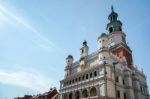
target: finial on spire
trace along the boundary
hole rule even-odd
[[[114,8],[112,4],[111,7],[112,13],[114,10]]]

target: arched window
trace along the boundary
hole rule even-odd
[[[67,94],[64,94],[63,99],[67,99]]]
[[[88,93],[86,89],[84,90],[83,90],[82,94],[82,98],[87,98],[88,97]]]
[[[82,55],[84,52],[83,48],[81,51]]]
[[[122,29],[123,28],[119,27],[119,31],[122,31]]]
[[[111,26],[109,29],[110,34],[113,30],[113,28]]]
[[[92,88],[91,88],[90,92],[90,96],[96,96],[97,94],[96,88],[94,87]]]
[[[80,92],[78,90],[75,94],[75,99],[80,99]]]

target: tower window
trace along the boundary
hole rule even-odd
[[[111,16],[111,21],[113,21],[113,18]]]
[[[109,29],[110,34],[113,30],[113,28],[111,26]]]
[[[119,31],[122,31],[121,27],[119,27]]]
[[[116,19],[114,15],[113,18],[114,21]]]
[[[81,53],[84,53],[84,50],[82,48]]]

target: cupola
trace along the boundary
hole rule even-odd
[[[117,19],[118,18],[118,14],[114,11],[114,9],[112,5],[111,10],[112,10],[108,17],[108,18],[110,22],[108,23],[106,28],[109,32],[110,33],[118,31],[122,31],[122,22]]]
[[[88,48],[87,41],[84,41],[83,44],[82,48],[80,49],[80,53],[81,57],[86,57],[88,54],[89,46]]]
[[[68,55],[66,59],[66,62],[67,66],[71,66],[71,65],[73,62],[73,56],[72,55]]]

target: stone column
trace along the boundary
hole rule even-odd
[[[75,92],[73,90],[72,95],[72,99],[75,99]]]
[[[59,96],[59,99],[63,99],[63,95],[62,92]]]
[[[80,99],[82,98],[82,90],[80,88],[79,93],[80,97],[79,95]]]
[[[87,88],[88,97],[90,97],[90,88],[91,87]]]
[[[100,85],[96,85],[97,95],[99,98],[100,94],[100,87],[99,89]]]
[[[132,80],[131,76],[132,78],[130,70],[126,69],[124,72],[125,76],[125,81],[127,89],[127,98],[130,99],[135,99],[133,88],[132,81]]]

